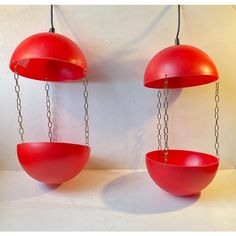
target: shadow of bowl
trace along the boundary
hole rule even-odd
[[[195,203],[199,199],[200,194],[194,195],[190,197],[186,198],[180,197],[175,197],[163,191],[155,186],[150,180],[147,172],[141,171],[143,172],[136,172],[122,176],[112,181],[103,188],[102,195],[104,203],[112,209],[118,211],[135,214],[152,214],[169,212],[174,211],[185,208]]]
[[[0,202],[6,202],[18,200],[23,199],[27,199],[43,195],[47,193],[55,191],[61,185],[47,185],[40,183],[39,182],[35,184],[35,182],[33,179],[29,179],[26,174],[23,173],[23,171],[1,171],[0,176],[1,181],[0,182]]]

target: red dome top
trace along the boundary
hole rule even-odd
[[[181,88],[195,86],[210,83],[218,79],[218,73],[216,67],[210,57],[205,53],[199,49],[192,46],[186,45],[176,45],[164,49],[158,53],[152,58],[147,67],[145,72],[144,79],[144,86],[151,88],[163,88],[164,86],[165,77],[169,78],[168,79],[168,88]]]
[[[14,73],[15,69],[14,66],[17,66],[17,73],[22,76],[33,79],[40,80],[45,80],[57,82],[63,81],[76,80],[83,78],[86,74],[87,66],[86,60],[81,50],[78,45],[68,38],[60,34],[48,32],[45,32],[32,35],[20,43],[13,53],[10,62],[10,68]]]

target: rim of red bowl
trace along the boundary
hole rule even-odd
[[[89,147],[89,146],[81,144],[72,143],[60,142],[25,142],[23,143],[19,143],[16,145],[31,144],[38,144],[36,143],[43,144],[56,144],[57,145],[58,144],[69,145],[82,146]]]
[[[25,142],[23,143],[18,143],[17,146],[20,145],[35,144],[39,144],[54,145],[66,145],[75,146],[79,146],[84,148],[88,148],[91,149],[90,146],[81,144],[70,143],[60,142]]]
[[[43,144],[54,144],[58,145],[59,144],[67,145],[82,146],[91,148],[87,145],[74,143],[70,143],[58,142],[26,142],[22,143],[18,143],[17,145],[30,144],[38,144],[36,143]]]
[[[175,149],[171,149],[168,151],[175,151],[180,152],[178,151],[185,152],[194,153],[200,155],[208,156],[212,158],[212,160],[215,159],[215,161],[209,164],[203,164],[194,166],[180,165],[175,164],[171,164],[167,162],[167,164],[166,164],[163,162],[158,161],[153,159],[149,157],[149,154],[156,152],[164,152],[164,150],[157,150],[151,151],[147,153],[146,154],[146,159],[147,159],[152,162],[160,164],[164,166],[169,166],[181,168],[198,168],[203,167],[210,166],[218,164],[220,159],[218,157],[205,153],[193,151],[185,150]]]

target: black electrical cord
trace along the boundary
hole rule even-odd
[[[180,43],[179,35],[180,29],[180,12],[181,8],[180,10],[180,5],[178,5],[178,25],[177,32],[175,40],[175,45],[179,45]]]
[[[51,5],[50,8],[50,12],[51,24],[51,28],[49,29],[49,33],[50,32],[54,33],[55,31],[55,29],[53,23],[53,5]]]

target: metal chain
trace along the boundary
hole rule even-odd
[[[216,156],[219,157],[219,98],[220,100],[219,93],[219,82],[216,82],[215,91],[215,125],[214,129],[215,133],[215,146]]]
[[[88,84],[88,80],[85,76],[83,80],[84,90],[83,94],[84,98],[84,109],[85,113],[84,115],[85,131],[85,144],[88,145],[89,145],[89,122],[88,105],[88,92],[87,88]]]
[[[168,113],[168,94],[169,92],[168,87],[168,83],[167,76],[166,74],[164,85],[164,144],[165,142],[164,149],[164,159],[166,164],[168,160],[168,153],[169,149],[168,142],[168,122],[169,118]]]
[[[23,124],[22,107],[20,94],[21,88],[20,90],[19,80],[19,76],[17,72],[17,65],[15,65],[14,70],[15,68],[14,74],[15,84],[16,100],[17,104],[18,118],[19,129],[18,129],[20,137],[20,143],[24,143],[24,131]]]
[[[161,123],[161,97],[162,95],[161,90],[158,90],[157,93],[157,136],[158,146],[158,150],[162,150],[161,137],[161,132],[162,128]]]
[[[46,93],[46,105],[47,111],[48,127],[48,136],[51,143],[53,140],[53,136],[52,129],[53,125],[52,121],[51,104],[50,100],[49,91],[50,87],[48,82],[47,81],[46,79],[45,89]]]

